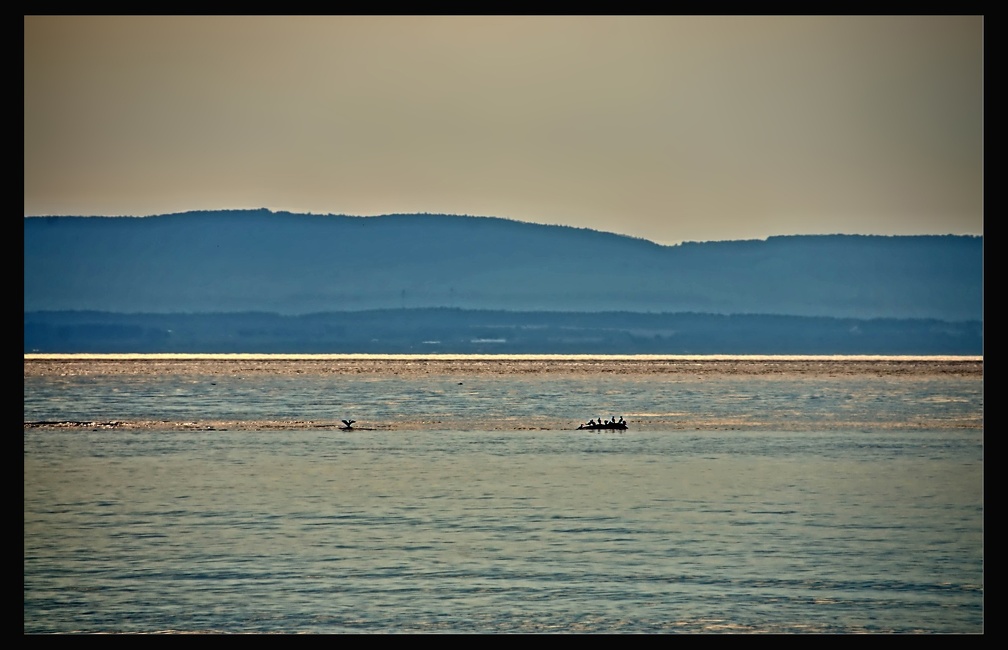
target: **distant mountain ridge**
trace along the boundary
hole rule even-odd
[[[710,242],[663,246],[645,240],[587,229],[526,223],[500,218],[421,214],[358,217],[247,210],[182,213],[149,217],[24,217],[24,312],[86,310],[121,313],[211,313],[256,311],[292,315],[355,310],[437,308],[506,311],[773,314],[808,317],[926,319],[949,321],[983,321],[983,238],[970,236],[782,236],[761,240]]]

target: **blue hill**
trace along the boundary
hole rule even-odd
[[[879,318],[983,321],[983,237],[945,235],[893,237],[837,235],[772,237],[766,240],[686,243],[675,247],[588,229],[532,224],[499,218],[420,214],[361,217],[298,214],[260,210],[188,212],[150,217],[25,217],[24,222],[24,312],[86,310],[120,313],[166,313],[272,312],[285,315],[381,309],[443,308],[508,311],[757,314],[866,319]]]

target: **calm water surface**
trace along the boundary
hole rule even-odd
[[[983,633],[983,376],[759,375],[684,376],[421,373],[230,373],[214,372],[25,374],[24,450],[24,632],[29,633],[115,632],[322,633],[358,632]],[[626,416],[629,432],[572,431],[578,422],[599,416]],[[337,430],[340,417],[355,417],[362,429]],[[72,426],[27,426],[40,421],[90,423]],[[143,426],[101,426],[114,420]]]

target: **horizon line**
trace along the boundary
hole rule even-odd
[[[174,353],[24,353],[24,360],[55,360],[96,359],[119,360],[146,359],[172,359],[189,360],[193,359],[238,360],[276,359],[281,360],[323,359],[340,360],[413,360],[422,359],[531,360],[621,360],[662,361],[666,360],[685,361],[885,361],[983,361],[983,355],[940,355],[804,354],[564,354],[542,354],[442,353]]]
[[[773,238],[790,237],[824,237],[837,236],[860,237],[970,237],[983,238],[983,233],[962,232],[899,234],[864,233],[854,232],[779,233],[760,237],[694,240],[679,240],[672,243],[665,243],[637,235],[585,226],[578,226],[502,216],[461,213],[431,212],[420,211],[412,212],[391,212],[371,214],[356,214],[325,212],[298,212],[286,209],[278,209],[263,207],[252,208],[231,208],[189,209],[180,211],[143,214],[39,214],[24,214],[23,219],[80,218],[109,218],[142,219],[185,215],[194,213],[265,212],[274,215],[285,215],[320,217],[338,217],[360,219],[373,219],[397,216],[424,216],[465,218],[499,220],[536,226],[566,228],[574,230],[584,230],[644,241],[665,247],[676,247],[685,244],[733,242],[765,242]]]

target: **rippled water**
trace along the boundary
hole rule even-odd
[[[26,361],[24,452],[24,631],[28,633],[105,632],[684,632],[983,633],[983,375],[724,373],[702,377],[679,373],[577,374],[396,371],[355,373],[223,371],[29,372]],[[578,421],[621,414],[632,424],[627,433],[573,431]],[[357,431],[336,429],[341,416],[359,419]]]

